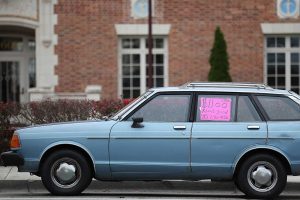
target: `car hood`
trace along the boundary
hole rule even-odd
[[[95,121],[84,121],[68,122],[58,123],[48,124],[33,126],[28,127],[19,129],[17,131],[21,136],[24,135],[36,135],[53,134],[53,133],[61,135],[67,135],[71,134],[76,135],[84,134],[85,136],[89,135],[93,136],[91,135],[102,133],[106,135],[109,133],[111,128],[117,121],[112,120],[102,121],[99,120]]]

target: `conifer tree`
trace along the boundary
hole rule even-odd
[[[210,81],[219,82],[230,82],[232,81],[229,73],[229,65],[226,42],[224,38],[224,35],[221,30],[219,26],[218,26],[215,31],[215,37],[213,46],[209,60],[211,67],[208,77],[209,82]]]

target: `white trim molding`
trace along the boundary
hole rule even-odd
[[[262,22],[261,27],[263,34],[299,34],[300,32],[300,23],[263,23]]]
[[[39,26],[38,22],[28,19],[13,17],[1,17],[0,15],[0,25],[4,25],[17,26],[28,28],[35,29]]]
[[[137,35],[135,36],[142,35],[147,35],[148,33],[148,24],[115,24],[116,34],[120,36],[125,35]],[[152,34],[155,35],[169,35],[171,27],[171,25],[169,24],[153,24],[152,27]]]
[[[55,100],[61,99],[90,100],[98,101],[101,99],[102,87],[101,85],[88,85],[85,90],[85,92],[73,92],[55,93],[55,92],[45,88],[33,88],[29,89],[30,95],[30,101],[40,101],[48,99]]]
[[[36,65],[37,87],[40,88],[46,88],[51,91],[53,91],[58,82],[58,78],[55,72],[55,67],[58,62],[58,58],[55,52],[55,46],[58,40],[57,35],[54,31],[54,28],[57,23],[57,15],[54,11],[54,7],[57,3],[57,0],[43,0],[40,4],[40,24],[36,31]]]

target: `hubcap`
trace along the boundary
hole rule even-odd
[[[261,161],[253,164],[249,169],[247,175],[248,182],[251,187],[255,190],[261,192],[267,192],[274,188],[274,187],[277,183],[278,179],[278,176],[276,168],[270,163],[265,161]]]
[[[75,171],[76,173],[76,169],[74,165],[71,165],[66,163],[62,163],[56,171],[56,176],[63,181],[67,182],[71,180],[76,176]]]
[[[70,188],[75,186],[80,181],[81,177],[81,170],[80,166],[76,160],[69,158],[62,158],[58,160],[52,165],[51,172],[51,178],[54,184],[59,187],[62,188]]]

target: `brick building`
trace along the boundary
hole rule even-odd
[[[45,98],[87,98],[91,99],[124,97],[129,98],[135,97],[142,93],[146,90],[147,52],[147,0],[0,0],[0,101],[15,100],[23,102]],[[207,81],[210,66],[208,61],[213,42],[215,26],[220,26],[225,35],[230,59],[230,71],[233,81],[242,82],[264,82],[275,88],[282,88],[292,90],[299,93],[300,41],[300,0],[153,0],[154,70],[154,80],[155,86],[175,86],[190,81]]]

